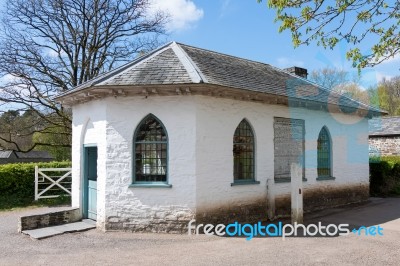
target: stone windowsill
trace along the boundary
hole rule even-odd
[[[291,179],[289,178],[277,178],[279,179],[274,179],[274,182],[277,183],[290,183],[291,181]],[[308,180],[305,178],[303,178],[302,181],[305,182]]]
[[[331,176],[319,176],[315,179],[318,181],[331,180],[335,180],[335,177]]]
[[[171,188],[172,186],[172,184],[162,183],[134,183],[130,185],[129,186],[129,187],[140,188]]]
[[[233,181],[235,182],[231,183],[231,186],[249,185],[260,184],[260,181],[252,180],[245,180],[243,181]]]

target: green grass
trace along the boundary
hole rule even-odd
[[[37,201],[32,200],[34,199],[28,198],[14,198],[7,196],[0,195],[0,211],[4,211],[11,210],[18,208],[33,207],[58,206],[67,206],[71,204],[71,197],[67,196],[62,196],[57,198],[47,199],[40,199]]]

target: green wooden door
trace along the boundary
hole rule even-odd
[[[85,147],[85,177],[84,175],[85,180],[84,185],[85,185],[84,192],[84,217],[91,219],[96,220],[97,216],[97,147]]]

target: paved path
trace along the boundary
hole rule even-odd
[[[400,259],[400,198],[374,199],[370,204],[353,208],[337,209],[332,212],[323,212],[321,217],[313,216],[307,221],[344,222],[356,225],[369,225],[380,224],[384,229],[384,236],[376,237],[351,235],[331,238],[288,238],[284,240],[280,238],[257,238],[247,241],[243,238],[235,238],[179,235],[157,234],[137,234],[126,232],[113,232],[105,233],[95,230],[61,235],[37,241],[33,241],[25,235],[17,233],[17,222],[18,216],[33,213],[29,210],[9,212],[0,212],[0,265],[151,265],[331,265],[399,265]]]
[[[36,240],[40,240],[46,238],[67,233],[86,231],[91,229],[95,229],[96,227],[96,222],[92,220],[86,219],[84,219],[83,221],[70,223],[56,226],[52,226],[30,230],[25,230],[21,232],[24,234],[29,235],[32,239]]]

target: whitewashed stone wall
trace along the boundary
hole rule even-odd
[[[316,209],[325,205],[338,205],[349,202],[362,200],[368,197],[369,178],[368,153],[368,124],[366,119],[330,113],[283,106],[271,105],[226,99],[198,96],[196,100],[197,110],[197,147],[196,151],[197,183],[197,198],[198,218],[219,220],[232,215],[232,219],[252,220],[259,217],[259,213],[266,216],[266,191],[267,179],[274,179],[274,134],[273,127],[274,117],[285,117],[305,120],[305,161],[306,167],[305,176],[308,181],[304,182],[305,210]],[[231,186],[233,179],[233,169],[232,144],[234,131],[243,118],[247,119],[254,129],[256,146],[256,179],[261,184]],[[333,175],[336,180],[317,181],[317,141],[320,130],[323,126],[327,126],[332,137],[333,149]],[[277,214],[288,214],[290,206],[290,183],[276,183],[273,188],[276,199]]]
[[[305,142],[306,166],[304,187],[305,209],[309,210],[363,200],[368,196],[368,124],[366,119],[324,112],[281,106],[203,96],[186,96],[164,96],[107,98],[100,101],[95,101],[74,107],[73,136],[73,206],[81,206],[80,163],[83,143],[96,143],[98,147],[98,227],[104,230],[122,230],[162,232],[185,232],[188,221],[195,217],[197,221],[215,222],[237,219],[242,221],[267,218],[267,179],[274,179],[274,139],[273,125],[274,117],[305,119]],[[150,112],[161,120],[167,131],[169,139],[169,149],[168,178],[172,188],[147,188],[131,187],[132,179],[132,156],[133,134],[138,124]],[[233,179],[233,169],[232,144],[234,131],[243,118],[247,119],[254,129],[256,141],[256,179],[261,184],[231,186]],[[317,181],[317,140],[319,132],[323,126],[327,126],[332,137],[333,149],[333,175],[336,180]],[[276,204],[276,215],[285,215],[288,204],[290,209],[290,183],[276,183],[273,187]]]
[[[83,159],[82,157],[84,145],[96,145],[98,148],[98,159],[97,166],[98,182],[97,211],[97,224],[100,228],[104,226],[105,212],[105,205],[104,198],[106,173],[105,162],[106,123],[106,108],[104,100],[99,100],[74,106],[73,111],[72,134],[72,207],[78,207],[82,209],[83,169]]]
[[[196,114],[194,98],[188,97],[169,97],[107,98],[107,151],[106,166],[107,170],[106,193],[106,211],[107,221],[106,229],[120,229],[136,231],[147,231],[184,232],[188,222],[194,217],[195,210],[196,180],[195,150],[196,136]],[[130,187],[132,180],[132,158],[133,136],[136,128],[143,118],[147,116],[150,112],[162,121],[167,131],[169,141],[168,158],[168,182],[172,184],[172,188],[150,188]]]

